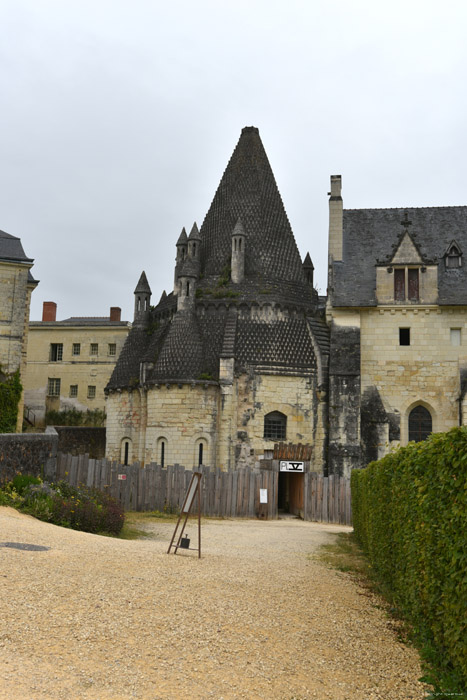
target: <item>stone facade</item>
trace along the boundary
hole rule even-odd
[[[350,470],[382,456],[393,447],[406,444],[411,439],[423,439],[430,432],[439,432],[467,422],[465,407],[465,378],[467,374],[467,263],[462,252],[467,250],[467,207],[450,207],[418,209],[344,210],[342,204],[340,176],[331,178],[332,191],[330,201],[329,292],[327,304],[327,320],[331,327],[330,398],[330,430],[329,447],[330,469],[336,473],[349,474]],[[336,363],[340,365],[337,374],[333,369]]]
[[[109,317],[96,318],[74,317],[61,321],[56,321],[56,304],[45,301],[42,321],[31,321],[29,325],[29,339],[27,357],[27,371],[24,383],[25,405],[34,417],[36,426],[43,424],[46,410],[63,410],[74,408],[80,411],[99,409],[104,410],[106,405],[104,389],[111,375],[129,331],[129,323],[120,320],[120,308],[112,307]]]
[[[319,299],[313,288],[313,265],[308,253],[302,263],[257,129],[244,129],[200,230],[195,223],[188,237],[184,228],[176,243],[174,291],[163,295],[153,310],[150,306],[151,290],[144,272],[136,287],[134,324],[108,385],[107,456],[113,459],[191,465],[207,464],[228,470],[244,466],[269,468],[275,442],[310,445],[310,471],[345,476],[395,447],[467,421],[467,207],[447,207],[424,209],[344,210],[340,175],[331,176],[329,228],[328,299]]]
[[[28,326],[31,295],[38,283],[33,278],[30,271],[34,260],[26,257],[20,239],[0,230],[0,364],[2,371],[10,374],[20,370],[21,380],[24,386],[28,337]],[[18,409],[17,432],[22,431],[23,409],[24,398],[22,396]]]

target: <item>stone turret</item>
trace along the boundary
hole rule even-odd
[[[231,278],[233,283],[239,283],[243,281],[245,272],[245,256],[246,234],[240,219],[238,219],[232,233],[232,244],[231,267]]]
[[[183,227],[180,235],[178,240],[176,244],[177,249],[176,262],[174,276],[174,294],[178,294],[179,284],[178,278],[182,267],[185,260],[187,256],[188,244],[188,239],[185,228]]]
[[[178,283],[177,312],[178,311],[188,310],[194,307],[196,284],[199,272],[199,263],[189,257],[187,257],[179,274]]]
[[[145,272],[143,271],[134,292],[135,296],[134,319],[133,323],[134,327],[144,328],[147,324],[150,314],[150,307],[151,291]]]

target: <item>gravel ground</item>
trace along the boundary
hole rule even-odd
[[[335,534],[350,528],[291,520],[271,521],[215,520],[203,521],[202,559],[193,551],[166,555],[174,523],[151,523],[152,540],[124,541],[77,532],[46,524],[7,508],[0,508],[0,542],[22,542],[50,547],[49,551],[27,551],[0,547],[0,584],[2,612],[0,619],[0,699],[5,700],[122,700],[239,699],[303,700],[310,698],[340,700],[411,700],[425,697],[417,652],[401,643],[377,601],[348,577],[313,560],[312,555],[320,544],[332,542]],[[193,523],[186,530],[195,540],[196,528]]]

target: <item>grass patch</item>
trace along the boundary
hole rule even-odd
[[[371,566],[365,556],[362,552],[352,533],[338,533],[334,543],[321,546],[318,551],[313,557],[316,560],[326,564],[342,572],[355,574],[355,576],[362,577],[362,580],[367,579],[368,586],[376,584],[371,582]]]

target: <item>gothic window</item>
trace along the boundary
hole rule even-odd
[[[419,301],[419,270],[414,268],[408,268],[408,299],[411,301]]]
[[[452,242],[445,254],[445,267],[448,269],[457,269],[461,266],[462,254],[460,249],[458,245],[454,242]]]
[[[432,431],[432,418],[430,413],[424,406],[418,405],[409,413],[409,441],[419,442],[427,439]]]
[[[266,415],[264,419],[264,438],[274,440],[282,440],[286,439],[286,429],[287,417],[279,411],[275,411]]]
[[[419,268],[394,268],[394,297],[396,301],[419,301]]]
[[[394,296],[396,301],[405,301],[405,269],[394,269]]]

